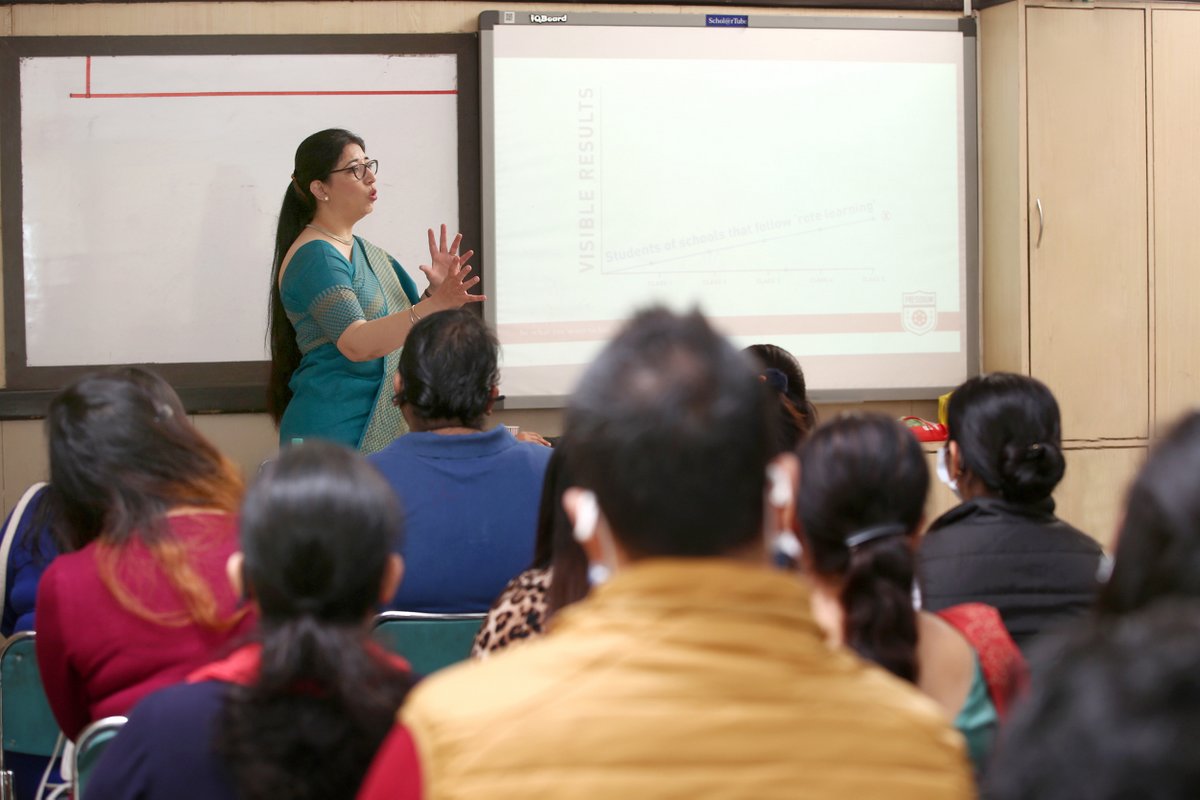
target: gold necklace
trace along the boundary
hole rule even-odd
[[[336,235],[331,232],[312,223],[307,223],[306,227],[311,228],[346,246],[353,246],[353,238],[347,239]]]

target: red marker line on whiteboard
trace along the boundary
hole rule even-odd
[[[362,91],[346,90],[303,90],[299,91],[232,91],[108,93],[71,93],[69,97],[78,99],[181,98],[214,97],[277,97],[300,96],[391,96],[456,95],[458,90],[366,90]]]
[[[282,97],[305,96],[409,96],[458,95],[457,89],[411,90],[348,90],[234,91],[153,92],[93,92],[91,79],[92,67],[92,59],[89,55],[85,60],[85,91],[81,93],[70,93],[69,97],[75,99],[120,99],[165,98],[234,97]]]

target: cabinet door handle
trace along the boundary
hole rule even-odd
[[[1039,248],[1043,237],[1045,220],[1044,212],[1041,200],[1037,197],[1036,202],[1036,207],[1038,214],[1038,221],[1039,225],[1035,248]]]

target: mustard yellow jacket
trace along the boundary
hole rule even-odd
[[[639,800],[647,798],[795,798],[930,800],[973,797],[974,788],[960,738],[929,699],[885,672],[824,643],[810,613],[808,593],[794,579],[763,567],[717,559],[663,560],[640,561],[560,615],[548,636],[482,662],[452,668],[419,685],[400,716],[415,737],[426,798],[503,798]]]

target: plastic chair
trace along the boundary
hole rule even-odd
[[[49,758],[55,755],[60,730],[48,703],[38,668],[35,647],[35,632],[17,632],[7,640],[0,651],[0,740],[4,750]],[[2,751],[0,754],[0,800],[9,800],[14,797],[11,770],[4,768]]]
[[[371,637],[384,648],[405,658],[416,673],[426,675],[468,658],[476,634],[485,616],[483,613],[441,614],[395,611],[387,611],[376,616]]]
[[[109,744],[117,735],[127,721],[125,716],[109,716],[91,723],[79,735],[74,754],[74,785],[73,796],[74,800],[81,800],[84,796],[87,780],[92,770],[99,761],[101,755]]]

